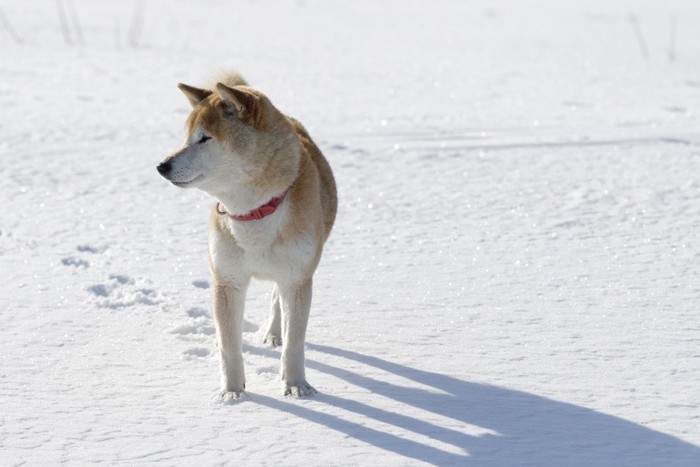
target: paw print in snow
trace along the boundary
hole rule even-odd
[[[90,261],[86,257],[90,255],[96,255],[104,253],[107,249],[107,246],[78,245],[75,250],[80,254],[68,256],[62,259],[61,262],[64,266],[73,267],[79,269],[88,269],[91,265]]]
[[[154,289],[147,287],[143,287],[149,282],[144,279],[136,279],[123,275],[112,274],[105,283],[96,284],[88,287],[87,291],[92,294],[96,302],[97,306],[104,308],[118,309],[138,305],[156,305],[160,303],[160,297]]]

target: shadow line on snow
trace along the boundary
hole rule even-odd
[[[529,149],[583,147],[616,146],[620,145],[627,146],[641,146],[653,144],[691,146],[696,146],[700,144],[692,140],[673,136],[654,136],[650,137],[613,138],[607,139],[534,141],[492,142],[476,143],[470,142],[479,138],[455,137],[443,137],[437,138],[442,142],[450,142],[440,149],[452,151],[497,151]],[[428,138],[422,139],[409,139],[401,146],[405,149],[434,149],[436,145],[436,138]]]
[[[517,465],[556,466],[655,466],[660,464],[672,466],[700,466],[700,448],[677,438],[614,416],[524,392],[461,380],[453,377],[417,369],[355,352],[317,344],[306,344],[309,350],[348,359],[401,377],[440,392],[436,392],[409,385],[396,385],[307,358],[307,367],[333,376],[387,398],[466,424],[474,425],[499,433],[495,435],[475,436],[396,412],[389,411],[333,395],[317,394],[313,400],[453,446],[465,454],[456,454],[429,443],[412,440],[292,402],[256,395],[250,400],[268,407],[283,411],[340,432],[364,442],[409,458],[437,465],[460,465],[499,466]],[[246,346],[246,351],[277,359],[280,355],[274,351]]]

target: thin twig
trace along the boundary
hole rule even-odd
[[[74,5],[73,0],[65,0],[68,8],[67,8],[70,15],[71,21],[73,25],[73,28],[76,34],[77,42],[81,45],[85,45],[84,38],[82,28]]]
[[[669,43],[668,58],[671,63],[675,62],[676,56],[676,26],[677,24],[675,16],[672,16],[670,21],[670,34]]]
[[[128,33],[127,35],[129,44],[133,47],[138,47],[143,24],[143,20],[144,0],[136,0],[135,2],[131,20]]]
[[[650,58],[649,50],[648,49],[642,32],[638,22],[636,16],[632,14],[629,15],[629,20],[632,26],[634,33],[639,45],[643,58],[647,60]]]
[[[71,45],[73,43],[68,25],[65,9],[65,6],[62,0],[56,0],[59,18],[60,19],[62,35],[66,44]]]
[[[121,50],[120,35],[120,29],[119,18],[115,16],[114,21],[114,31],[115,49],[117,50]]]
[[[12,39],[16,44],[21,45],[22,41],[15,31],[5,13],[3,9],[0,6],[0,23],[3,27],[8,33]]]

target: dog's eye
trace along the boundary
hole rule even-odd
[[[201,144],[211,139],[211,137],[206,135],[203,135],[199,141],[198,140],[197,144]]]

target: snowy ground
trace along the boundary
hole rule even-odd
[[[700,466],[700,123],[700,3],[695,0],[373,2],[123,1],[0,1],[0,180],[0,346],[0,454],[3,465],[111,464],[218,465],[565,465]],[[212,201],[200,192],[176,189],[158,176],[154,166],[179,145],[189,107],[175,83],[203,84],[218,68],[236,67],[286,112],[302,120],[332,163],[340,190],[339,218],[317,274],[307,350],[308,377],[320,394],[306,400],[283,398],[277,377],[279,352],[260,344],[270,285],[257,283],[248,294],[245,343],[248,396],[228,406],[214,399],[219,380],[206,260],[206,220]]]

